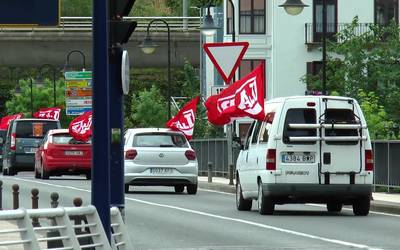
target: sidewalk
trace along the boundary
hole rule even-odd
[[[373,198],[371,202],[371,210],[373,211],[400,214],[400,193],[393,194],[387,193],[379,193],[375,192],[372,194]],[[229,185],[229,179],[218,177],[212,177],[212,183],[208,183],[208,176],[199,176],[199,187],[204,189],[208,189],[218,191],[230,193],[235,193],[235,185]]]

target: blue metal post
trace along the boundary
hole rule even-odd
[[[106,235],[110,241],[111,236],[110,219],[110,187],[109,178],[110,170],[109,165],[110,145],[110,141],[109,103],[109,88],[108,81],[109,77],[108,58],[108,0],[93,0],[93,143],[92,194],[91,192],[92,203],[96,208],[101,219]]]
[[[115,46],[111,51],[109,64],[110,71],[109,80],[110,100],[109,104],[110,110],[110,125],[115,134],[112,141],[111,146],[110,171],[110,181],[111,205],[119,208],[123,215],[124,203],[124,173],[123,150],[123,97],[121,83],[121,62],[122,50],[120,46]]]

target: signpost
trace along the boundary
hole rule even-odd
[[[87,111],[90,111],[92,108],[92,71],[72,71],[70,72],[65,72],[65,86],[66,114],[69,115],[80,115]]]
[[[45,27],[58,26],[59,24],[59,19],[61,11],[60,0],[0,0],[0,27],[30,27],[47,26]]]

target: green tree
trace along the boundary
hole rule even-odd
[[[329,42],[327,49],[328,54],[327,67],[327,89],[330,93],[334,92],[339,95],[348,96],[359,99],[365,95],[359,95],[361,89],[369,97],[371,92],[374,93],[374,98],[370,97],[368,103],[372,99],[380,104],[383,108],[389,121],[398,123],[400,120],[400,87],[400,28],[395,22],[391,22],[389,26],[380,26],[372,24],[365,25],[365,32],[361,34],[357,32],[362,25],[358,23],[358,19],[356,16],[352,23],[336,35],[337,42]],[[305,75],[303,79],[309,90],[321,90],[322,71],[318,76]],[[377,134],[386,134],[384,131]],[[363,108],[369,107],[368,105]]]

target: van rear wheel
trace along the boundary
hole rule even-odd
[[[328,202],[327,204],[327,208],[328,212],[341,212],[343,204],[338,202]]]
[[[275,205],[273,201],[270,197],[266,196],[264,196],[262,186],[262,182],[260,181],[258,185],[258,200],[257,198],[258,204],[258,210],[261,215],[271,215],[273,214]]]
[[[243,198],[241,185],[239,179],[238,179],[236,183],[236,204],[237,210],[242,211],[250,211],[251,209],[252,204],[252,200],[246,200]]]
[[[353,213],[357,216],[365,216],[369,214],[370,206],[370,198],[369,196],[367,197],[363,197],[356,199],[353,203]]]

